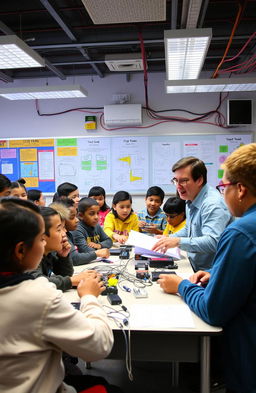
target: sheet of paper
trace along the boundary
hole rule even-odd
[[[142,254],[147,254],[147,255],[160,257],[161,256],[170,256],[176,259],[180,259],[180,252],[178,248],[177,247],[168,249],[165,254],[163,253],[152,251],[152,249],[155,244],[160,239],[138,232],[131,230],[133,231],[130,231],[129,237],[127,241],[127,244],[135,246],[135,253]]]
[[[130,307],[130,313],[129,324],[132,329],[152,329],[162,330],[174,328],[195,328],[195,327],[191,312],[188,306],[184,304],[163,305],[139,304],[135,304]]]

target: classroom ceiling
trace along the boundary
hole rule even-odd
[[[25,41],[28,45],[37,51],[46,61],[47,66],[42,68],[7,70],[0,70],[0,79],[8,83],[16,79],[58,77],[64,80],[69,76],[96,75],[102,78],[108,74],[117,72],[109,69],[105,62],[105,56],[115,55],[117,61],[128,55],[141,58],[141,49],[144,44],[148,73],[165,71],[164,36],[164,30],[187,28],[212,28],[213,36],[202,71],[214,73],[224,54],[239,11],[240,13],[231,45],[226,59],[233,57],[241,50],[255,30],[256,22],[256,0],[122,0],[3,0],[0,7],[0,35],[15,34]],[[251,72],[255,70],[256,41],[254,36],[246,47],[232,63],[225,63],[231,66],[238,65],[237,73]],[[133,72],[144,72],[131,70],[128,59],[128,72],[121,68],[120,72],[125,73],[128,81]],[[194,8],[191,16],[189,10],[192,5]],[[152,9],[157,16],[150,16]],[[240,63],[246,64],[246,68],[241,68]],[[117,10],[121,4],[123,9]],[[93,16],[94,11],[99,15]],[[96,10],[91,10],[96,5]],[[137,21],[141,18],[145,21]]]

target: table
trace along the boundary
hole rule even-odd
[[[173,366],[173,382],[176,387],[178,383],[178,366],[179,362],[196,362],[200,361],[201,370],[200,393],[210,393],[210,340],[211,336],[221,334],[222,328],[212,326],[204,322],[190,310],[194,324],[194,328],[180,328],[176,327],[172,328],[164,329],[160,327],[156,329],[149,328],[141,328],[131,329],[131,346],[132,360],[143,361],[159,361],[172,362]],[[148,294],[148,298],[136,299],[131,292],[121,291],[117,292],[122,299],[123,303],[128,309],[134,304],[157,304],[161,305],[166,304],[180,305],[184,303],[179,295],[172,295],[164,293],[157,283],[154,282],[152,287],[147,287]],[[125,359],[125,350],[123,332],[113,322],[114,339],[115,337],[114,345],[109,357],[113,359]],[[192,269],[185,255],[184,254],[178,264],[179,268],[175,271],[185,278],[192,274]],[[80,272],[86,269],[97,266],[101,266],[110,268],[119,264],[119,258],[115,257],[109,257],[116,263],[112,264],[107,264],[96,262],[88,265],[84,265],[75,267],[75,272]],[[71,302],[80,301],[75,289],[65,292],[65,297]],[[135,260],[129,262],[128,268],[129,272],[135,273]],[[109,305],[106,296],[100,296],[99,300],[102,304]],[[126,286],[132,287],[132,285],[124,283]]]

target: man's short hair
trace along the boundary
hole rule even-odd
[[[195,157],[191,156],[187,157],[185,157],[181,159],[174,164],[171,171],[175,172],[176,170],[184,168],[188,166],[191,166],[191,175],[194,181],[198,180],[202,175],[203,179],[203,184],[204,186],[207,182],[207,169],[203,161]]]

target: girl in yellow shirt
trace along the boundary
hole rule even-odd
[[[119,191],[113,196],[112,207],[111,212],[108,213],[105,219],[104,226],[104,232],[113,240],[122,244],[125,243],[131,230],[139,231],[138,216],[132,211],[132,197],[128,192],[124,191]]]
[[[167,236],[170,234],[177,232],[183,228],[184,228],[186,224],[185,205],[185,201],[181,199],[178,197],[170,197],[165,203],[163,207],[163,210],[166,215],[167,220],[167,224],[165,229],[163,233],[163,235]]]

